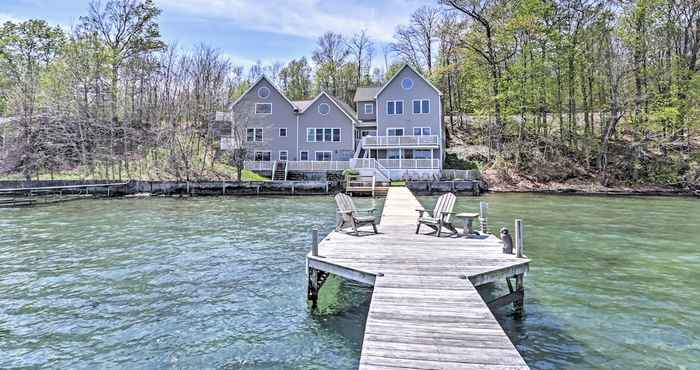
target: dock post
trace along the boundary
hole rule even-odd
[[[488,233],[488,224],[487,215],[488,203],[484,202],[480,202],[480,231],[483,235]]]
[[[515,219],[515,241],[516,257],[523,258],[524,254],[523,250],[524,250],[523,240],[524,232],[524,225],[522,219]]]
[[[515,276],[516,284],[516,288],[515,290],[517,299],[513,303],[514,313],[516,317],[521,317],[524,312],[524,274],[519,274]]]
[[[308,268],[308,290],[307,295],[308,299],[312,301],[312,306],[314,309],[317,305],[319,287],[318,280],[318,271],[313,268]],[[318,257],[318,228],[314,227],[312,230],[312,245],[310,254],[314,257]]]

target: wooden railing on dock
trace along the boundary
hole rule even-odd
[[[411,369],[527,369],[528,367],[489,309],[512,304],[516,314],[523,314],[524,305],[524,274],[529,270],[529,259],[511,254],[504,254],[502,241],[492,235],[436,237],[432,235],[415,234],[416,215],[414,211],[420,204],[406,187],[390,187],[385,203],[378,234],[356,236],[334,231],[315,246],[307,258],[310,299],[318,299],[318,292],[329,273],[374,286],[366,324],[360,362],[360,369],[400,368]],[[506,280],[510,293],[491,302],[485,303],[475,287],[485,284]],[[522,228],[516,228],[518,236],[522,237]]]

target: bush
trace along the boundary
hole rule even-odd
[[[443,167],[447,169],[464,170],[480,170],[481,164],[478,162],[462,159],[457,156],[457,154],[451,153],[447,153]]]
[[[355,176],[359,175],[359,171],[357,169],[353,168],[348,168],[350,169],[347,169],[342,172],[343,176]]]

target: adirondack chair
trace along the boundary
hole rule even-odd
[[[351,197],[343,193],[338,193],[335,197],[337,208],[338,219],[336,227],[336,231],[340,231],[347,225],[352,226],[354,233],[358,235],[358,227],[371,224],[375,234],[378,233],[376,225],[376,220],[375,216],[371,215],[376,209],[358,210],[355,206]]]
[[[450,218],[453,213],[452,210],[456,199],[455,195],[451,193],[448,193],[441,196],[440,197],[432,210],[422,208],[422,207],[416,209],[419,214],[417,224],[416,233],[418,235],[421,225],[425,225],[436,231],[439,238],[443,227],[456,234],[457,231],[450,221]]]

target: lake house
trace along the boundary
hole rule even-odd
[[[444,151],[441,92],[410,65],[405,65],[381,87],[359,87],[354,97],[354,107],[323,91],[311,100],[291,101],[267,77],[261,77],[239,98],[229,106],[228,112],[218,112],[216,120],[231,123],[230,131],[221,138],[221,148],[226,151],[244,146],[249,157],[244,166],[253,171],[271,172],[273,179],[286,179],[287,172],[311,172],[340,171],[353,167],[365,175],[372,175],[379,179],[426,179],[438,176],[443,165]]]

